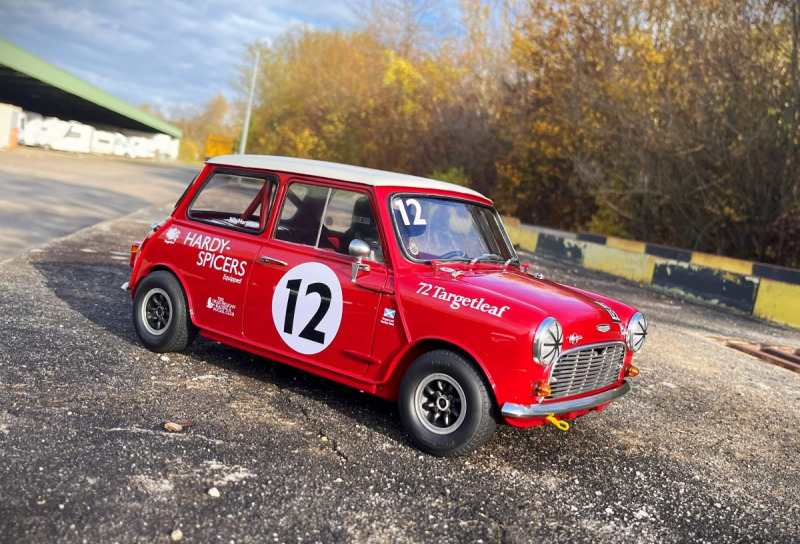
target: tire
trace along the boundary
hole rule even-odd
[[[142,342],[149,350],[159,353],[183,351],[196,337],[197,329],[190,321],[186,296],[180,283],[174,275],[165,271],[158,271],[148,274],[137,286],[133,304],[133,320],[135,329]]]
[[[415,442],[425,451],[437,456],[455,456],[465,454],[476,449],[488,441],[496,428],[495,407],[485,380],[477,366],[461,355],[448,350],[436,350],[421,355],[409,367],[402,380],[399,393],[399,412],[404,425]]]

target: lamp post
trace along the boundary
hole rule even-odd
[[[255,61],[253,67],[253,72],[251,82],[250,90],[244,123],[242,136],[240,142],[239,154],[244,154],[246,149],[246,144],[248,135],[251,112],[258,67],[259,66],[260,50],[257,49]]]

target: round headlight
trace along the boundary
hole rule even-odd
[[[634,352],[638,352],[642,347],[646,339],[648,326],[646,319],[639,311],[631,319],[628,326],[627,344],[629,349]]]
[[[535,333],[533,349],[533,358],[536,363],[543,366],[547,366],[555,362],[560,355],[563,338],[562,328],[559,322],[551,317],[546,317],[539,326]]]

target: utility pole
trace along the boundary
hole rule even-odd
[[[249,96],[245,117],[242,136],[240,142],[239,154],[244,154],[246,149],[246,144],[248,135],[251,112],[255,86],[260,57],[260,50],[256,48],[256,56],[254,64]]]

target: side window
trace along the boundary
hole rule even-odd
[[[288,189],[275,235],[275,239],[316,247],[320,230],[322,215],[331,191],[329,188],[298,183],[293,183]]]
[[[325,222],[330,238],[336,245],[336,251],[345,254],[349,254],[349,245],[354,239],[359,239],[367,243],[371,250],[367,259],[376,262],[384,262],[379,232],[370,200],[366,194],[337,189],[333,191],[326,213]]]
[[[188,214],[191,219],[231,228],[254,232],[260,232],[266,226],[274,183],[268,179],[237,175],[231,173],[217,172],[204,185],[190,206]],[[267,210],[263,209],[265,201]]]
[[[326,188],[318,186],[295,183],[289,187],[275,236],[276,239],[310,246],[346,255],[351,241],[358,238],[364,241],[372,248],[368,259],[377,262],[384,262],[380,239],[372,207],[366,194],[346,190]]]

